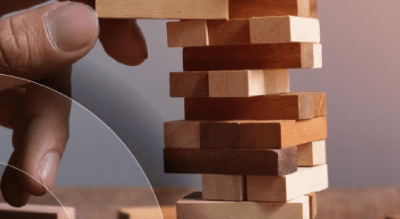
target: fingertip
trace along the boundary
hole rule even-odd
[[[104,19],[100,19],[100,40],[106,53],[117,61],[123,64],[130,66],[136,66],[142,64],[148,57],[148,51],[146,42],[142,32],[137,24],[135,20]]]

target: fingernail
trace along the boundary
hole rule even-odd
[[[96,12],[89,6],[78,3],[68,3],[52,10],[45,16],[45,24],[49,38],[54,47],[65,52],[70,52],[82,49],[96,38],[98,33],[98,18]]]
[[[59,153],[53,152],[49,152],[44,156],[39,165],[38,172],[42,183],[48,187],[51,187],[54,183],[56,177],[59,164],[60,160],[61,157],[60,157]]]

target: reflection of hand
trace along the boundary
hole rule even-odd
[[[135,21],[121,20],[98,20],[96,15],[90,7],[81,3],[59,2],[34,9],[9,17],[0,20],[0,73],[12,75],[33,80],[38,80],[42,83],[63,92],[68,95],[70,91],[70,66],[89,52],[94,45],[100,33],[100,39],[106,52],[117,61],[127,65],[137,65],[143,62],[147,57],[147,50],[145,41],[141,32]],[[43,182],[47,187],[51,187],[54,183],[59,160],[64,150],[68,136],[68,122],[70,103],[56,94],[32,84],[16,87],[21,84],[6,80],[3,75],[0,79],[0,125],[14,129],[13,142],[15,150],[10,160],[10,164],[19,168]],[[8,168],[4,173],[1,186],[4,198],[11,204],[15,206],[21,206],[27,203],[30,194],[37,195],[44,195],[47,191],[33,180]],[[34,6],[47,0],[3,0],[0,10],[0,15]],[[80,0],[84,3],[92,4],[95,0]]]

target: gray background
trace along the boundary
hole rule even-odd
[[[363,186],[400,184],[400,135],[398,134],[400,125],[400,103],[398,95],[400,91],[399,61],[400,55],[400,25],[398,25],[400,0],[354,0],[350,1],[344,0],[329,1],[321,0],[319,4],[319,16],[321,23],[324,64],[323,69],[313,70],[291,70],[291,91],[326,91],[328,96],[328,122],[329,126],[328,151],[328,158],[331,186]],[[145,170],[150,180],[155,186],[178,185],[199,185],[199,177],[188,175],[169,175],[163,173],[162,160],[163,136],[162,124],[166,121],[183,119],[183,100],[169,98],[168,72],[182,70],[181,58],[181,49],[167,48],[165,21],[146,21],[139,21],[148,42],[150,58],[140,67],[127,67],[119,64],[107,57],[99,45],[85,58],[75,65],[73,77],[73,97],[100,117],[116,132],[132,151]],[[121,162],[111,167],[123,173]],[[138,169],[133,167],[128,169],[134,176]],[[109,145],[99,144],[99,150]],[[81,124],[76,128],[83,127],[91,128]],[[100,143],[103,136],[98,136]]]

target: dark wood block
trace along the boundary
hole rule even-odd
[[[232,70],[255,69],[273,69],[308,68],[318,68],[322,67],[321,44],[305,43],[280,43],[278,44],[265,44],[249,45],[227,46],[188,47],[183,49],[183,65],[184,71],[196,71],[219,70]]]
[[[292,147],[278,150],[262,149],[187,149],[165,148],[164,151],[164,164],[165,172],[171,173],[216,174],[241,175],[270,175],[274,176],[286,175],[297,171],[297,147]]]
[[[309,119],[326,115],[326,93],[311,92],[306,93],[291,93],[241,98],[185,98],[185,118],[188,120],[298,120]]]

